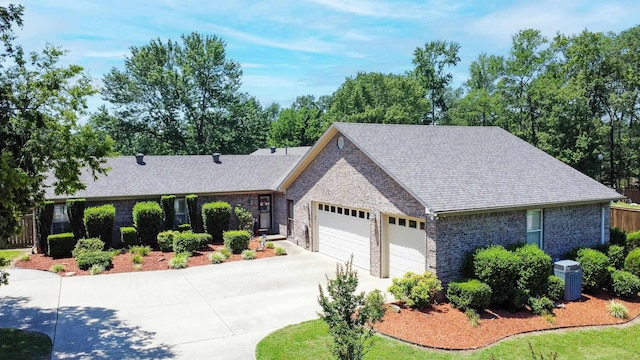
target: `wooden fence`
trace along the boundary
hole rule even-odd
[[[640,203],[640,189],[632,188],[627,188],[629,189],[623,189],[618,191],[624,196],[628,197],[631,202],[636,203]]]
[[[616,227],[624,230],[628,232],[631,232],[640,230],[640,209],[637,209],[612,205],[611,208],[611,227]]]
[[[33,214],[27,214],[21,219],[21,223],[23,230],[21,234],[17,236],[10,237],[7,246],[10,248],[29,248],[34,246],[35,242],[36,233],[35,228],[34,218]]]

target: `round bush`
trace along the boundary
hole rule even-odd
[[[622,269],[624,265],[625,255],[625,250],[624,246],[616,245],[610,245],[608,250],[607,255],[609,259],[609,265],[617,269]]]
[[[219,242],[224,240],[224,232],[229,228],[229,224],[231,213],[231,207],[227,202],[223,202],[215,202],[207,203],[202,206],[202,219],[206,232],[212,235],[214,241]]]
[[[514,296],[515,289],[517,288],[517,282],[519,275],[521,260],[519,256],[499,245],[495,245],[477,251],[474,258],[474,272],[477,279],[491,287],[492,291],[492,304],[500,305],[505,303]]]
[[[577,256],[577,260],[580,264],[582,268],[582,284],[585,291],[595,291],[601,289],[606,285],[609,276],[607,269],[609,262],[609,258],[601,252],[593,249],[583,248],[578,251]]]
[[[635,249],[640,248],[640,231],[636,231],[634,232],[628,233],[626,237],[626,247],[628,251],[632,251]]]
[[[406,305],[415,308],[424,308],[429,307],[437,295],[442,289],[441,283],[434,274],[430,272],[426,272],[422,274],[416,274],[408,271],[402,278],[394,278],[391,285],[388,290],[395,298],[396,300],[405,302]]]
[[[99,251],[103,250],[105,243],[97,238],[91,238],[87,239],[82,239],[78,240],[72,252],[72,256],[75,257],[81,252],[86,251]]]
[[[450,282],[448,287],[446,296],[450,302],[454,307],[462,310],[466,310],[470,308],[478,309],[478,310],[487,308],[490,304],[492,291],[489,285],[483,283],[476,279],[465,279],[458,281]]]
[[[173,251],[173,239],[176,232],[169,230],[170,231],[166,231],[158,233],[157,238],[157,242],[159,249],[163,252],[169,252]]]
[[[640,291],[640,278],[637,276],[629,272],[620,270],[614,270],[611,275],[611,289],[615,296],[629,298],[637,296]]]
[[[547,282],[552,269],[552,258],[534,244],[527,244],[516,249],[515,254],[519,256],[521,262],[519,272],[518,287],[529,292],[530,295],[536,297],[544,295],[547,289]]]
[[[187,223],[188,224],[182,224],[178,225],[177,230],[181,232],[185,231],[189,231],[192,230],[191,224]]]
[[[112,266],[113,253],[106,251],[82,251],[75,257],[78,267],[81,269],[86,270],[90,268],[94,265],[100,265],[106,269]]]
[[[626,244],[626,238],[627,234],[624,230],[614,227],[610,229],[610,244],[615,245],[623,246],[623,248]]]
[[[244,250],[248,249],[251,236],[249,232],[244,230],[234,230],[230,231],[226,231],[223,236],[225,248],[229,249],[233,254],[240,254]]]
[[[640,276],[640,249],[635,249],[629,253],[625,259],[624,264],[624,270],[633,274],[637,276]]]
[[[173,249],[175,253],[186,253],[190,254],[200,248],[200,237],[196,234],[189,232],[176,232],[173,237]]]
[[[115,208],[111,203],[99,206],[86,208],[84,212],[84,223],[86,231],[86,235],[90,238],[99,238],[104,242],[106,247],[110,246],[112,242],[113,230],[115,219]]]
[[[560,277],[553,275],[548,276],[546,296],[553,300],[560,300],[564,298],[565,286],[564,279],[563,281]]]
[[[554,305],[553,301],[546,297],[537,298],[532,296],[529,300],[529,304],[531,308],[532,313],[536,315],[553,314]]]
[[[126,248],[138,245],[140,245],[139,239],[138,238],[137,231],[135,227],[121,227],[120,229],[122,246],[126,247]]]
[[[144,202],[137,202],[134,206],[132,215],[135,227],[136,227],[142,245],[146,245],[155,246],[157,240],[157,236],[160,231],[162,231],[163,223],[162,218],[163,214],[162,209],[158,203],[153,201],[146,201]]]

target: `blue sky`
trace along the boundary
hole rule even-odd
[[[178,40],[180,35],[195,31],[205,34],[215,34],[227,42],[227,56],[241,64],[243,71],[242,90],[258,98],[264,107],[274,101],[288,107],[296,96],[311,94],[316,96],[332,94],[347,78],[361,72],[402,73],[410,69],[413,51],[431,40],[457,41],[461,46],[461,63],[452,70],[455,85],[459,86],[467,78],[469,65],[482,52],[498,55],[505,55],[510,48],[511,36],[521,29],[534,27],[550,38],[557,33],[576,34],[583,30],[619,32],[639,24],[640,2],[636,0],[582,1],[577,0],[555,1],[527,1],[427,0],[423,1],[309,0],[233,1],[181,0],[25,0],[24,29],[18,32],[19,42],[28,50],[42,49],[47,42],[70,51],[63,61],[84,66],[99,89],[102,76],[113,67],[122,68],[130,47],[144,45],[154,38]],[[89,101],[91,111],[102,102],[97,97]],[[0,0],[4,6],[12,1]]]

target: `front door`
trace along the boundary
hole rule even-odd
[[[271,195],[259,195],[259,224],[260,230],[266,230],[271,229],[271,219],[272,213],[271,215],[272,210],[271,203]]]

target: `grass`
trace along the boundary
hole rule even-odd
[[[611,316],[616,317],[614,318],[626,319],[628,315],[628,311],[626,307],[621,303],[617,302],[616,301],[612,299],[608,305],[607,303],[607,308]]]
[[[141,256],[141,257],[148,256],[151,251],[151,248],[148,246],[132,246],[129,250],[130,253]]]
[[[41,333],[12,329],[0,329],[0,359],[50,359],[53,344],[50,338],[46,335]]]
[[[186,268],[188,264],[188,260],[191,253],[183,252],[182,253],[178,253],[168,261],[168,266],[173,269],[177,269]]]
[[[634,205],[623,202],[614,202],[616,203],[612,203],[612,205],[621,207],[625,208],[636,209],[640,209],[640,205]]]
[[[252,260],[256,258],[256,254],[254,250],[247,250],[249,249],[242,251],[242,259],[247,260]]]
[[[55,264],[50,267],[49,271],[52,272],[56,273],[61,272],[65,270],[65,265],[63,264]]]
[[[25,251],[17,250],[0,250],[0,267],[4,267],[8,265],[13,260],[23,255]]]
[[[428,350],[383,337],[375,337],[373,347],[364,359],[424,359],[445,360],[462,359],[467,360],[492,359],[531,359],[530,343],[536,353],[548,354],[552,352],[558,353],[558,359],[590,360],[595,359],[613,359],[618,360],[637,359],[640,352],[640,324],[629,327],[621,328],[608,328],[597,330],[580,330],[546,333],[521,337],[501,342],[493,346],[470,352],[448,352]],[[328,335],[326,323],[318,319],[286,327],[272,333],[260,341],[256,348],[256,356],[257,360],[278,359],[331,359],[332,338]]]

